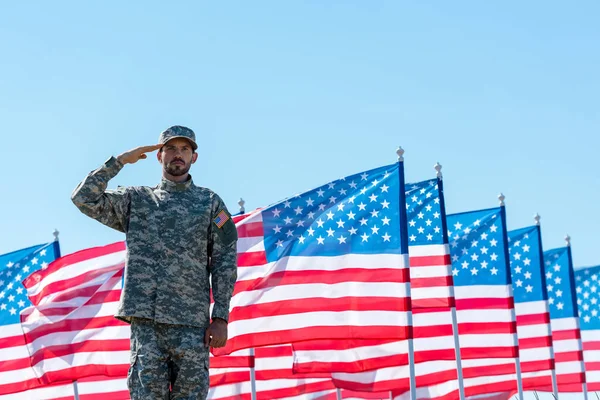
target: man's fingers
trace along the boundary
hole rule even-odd
[[[144,146],[140,147],[139,150],[145,153],[157,150],[163,146],[160,144],[155,144],[157,145]]]
[[[204,342],[205,347],[209,347],[211,341],[210,334],[210,329],[207,329],[205,333]]]

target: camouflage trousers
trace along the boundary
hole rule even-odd
[[[209,367],[208,349],[204,347],[204,332],[201,328],[176,325],[160,324],[150,320],[137,318],[131,318],[131,358],[127,381],[131,400],[161,400],[166,399],[205,400],[208,394],[209,382],[208,365]]]

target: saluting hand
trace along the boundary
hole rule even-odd
[[[204,343],[206,347],[211,347],[215,348],[224,347],[226,343],[227,339],[227,321],[217,318],[215,318],[209,326],[205,334]]]
[[[138,147],[131,150],[123,153],[116,158],[123,164],[132,164],[142,159],[146,159],[147,157],[146,153],[151,152],[157,150],[163,146],[160,143],[155,145],[145,146]]]

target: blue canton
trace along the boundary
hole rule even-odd
[[[569,247],[563,247],[543,252],[545,272],[545,279],[548,296],[548,301],[551,319],[573,317],[577,317],[577,312],[572,264],[570,254]]]
[[[580,328],[583,330],[600,330],[600,266],[595,266],[575,271],[576,289],[577,302],[580,321]]]
[[[392,253],[406,254],[406,237],[401,237],[401,224],[406,222],[401,220],[405,214],[403,199],[404,192],[401,164],[397,163],[339,179],[273,205],[262,211],[267,259],[270,263],[286,256],[336,256],[353,253],[358,254]]]
[[[408,226],[408,237],[410,246],[411,245],[444,244],[444,239],[443,218],[439,190],[438,179],[433,179],[415,183],[406,183],[406,203]]]
[[[447,219],[448,229],[448,237],[452,261],[454,286],[482,285],[505,285],[510,284],[510,277],[507,257],[506,259],[505,227],[502,207],[496,208],[448,215]]]
[[[26,291],[22,284],[23,280],[32,273],[38,270],[46,268],[59,255],[58,242],[52,242],[47,244],[33,246],[28,248],[22,249],[6,254],[0,256],[0,326],[5,325],[12,324],[20,322],[20,312],[31,304],[26,295]]]
[[[547,299],[547,293],[543,277],[544,271],[541,249],[539,230],[539,226],[532,226],[508,232],[510,261],[511,274],[514,299],[516,303],[536,301],[542,301]]]

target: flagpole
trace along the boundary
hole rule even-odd
[[[570,281],[574,284],[575,280],[574,276],[574,272],[572,259],[571,244],[571,239],[568,233],[565,237],[568,255],[569,269],[569,275]],[[588,400],[587,386],[585,372],[585,364],[583,358],[581,361],[580,359],[581,369],[583,372],[583,377],[584,379],[582,384],[582,388],[584,396],[584,400]],[[579,315],[575,305],[575,310],[577,318],[576,317],[577,324],[577,328],[580,332]],[[578,341],[579,347],[583,353],[581,338],[579,337]]]
[[[257,398],[256,393],[256,389],[255,368],[255,353],[254,348],[250,348],[250,354],[252,362],[250,369],[251,391],[251,400],[256,400]]]
[[[456,360],[459,391],[459,396],[460,400],[465,400],[463,375],[461,355],[460,352],[460,344],[456,309],[454,301],[455,297],[453,283],[449,288],[450,294],[453,300],[453,303],[451,309],[451,314],[453,331]],[[446,220],[446,216],[445,203],[443,191],[443,176],[441,172],[442,167],[438,162],[434,167],[437,172],[438,185],[438,189],[440,201],[440,205],[442,217],[441,221],[442,225],[442,232],[444,240],[446,246],[448,246],[448,232]]]
[[[59,240],[59,232],[56,228],[53,233],[54,238],[55,254],[55,258],[60,258],[61,256]]]
[[[551,370],[552,380],[552,385],[553,393],[556,399],[558,399],[558,392],[556,372],[554,363],[555,357],[553,343],[550,347],[550,352],[553,363],[553,366]],[[543,266],[543,251],[541,234],[540,215],[536,213],[534,217],[535,225],[539,228],[537,229],[539,248],[539,256]],[[545,285],[545,275],[543,270],[541,271],[542,279]],[[550,329],[550,338],[552,341],[552,335]]]
[[[498,196],[501,209],[501,215],[503,226],[503,237],[505,245],[504,248],[505,264],[505,268],[510,268],[509,263],[510,257],[508,249],[508,240],[506,216],[505,203],[504,204],[505,197],[501,192]],[[517,331],[513,334],[517,348],[517,355],[515,362],[517,380],[517,384],[519,400],[524,400],[521,369],[519,352]],[[511,309],[511,316],[516,328],[516,313],[513,305]],[[510,270],[507,271],[507,276],[510,280],[509,289],[512,297],[512,281],[510,273]]]
[[[337,388],[336,389],[336,399],[338,400],[342,400],[341,389]]]
[[[79,400],[78,385],[76,380],[74,381],[73,381],[74,399],[75,400]]]
[[[405,191],[404,164],[403,165],[404,160],[403,155],[405,151],[399,146],[396,152],[398,159],[399,168],[400,190],[399,189],[400,201],[400,237],[404,239],[404,243],[401,242],[401,253],[408,255],[408,244],[407,240],[408,234]],[[413,324],[412,309],[407,312],[407,322],[410,328],[410,335],[408,341],[409,374],[410,390],[410,400],[416,400],[416,383],[414,357],[414,347],[412,330]],[[411,297],[410,279],[409,282],[407,295],[410,300]]]

